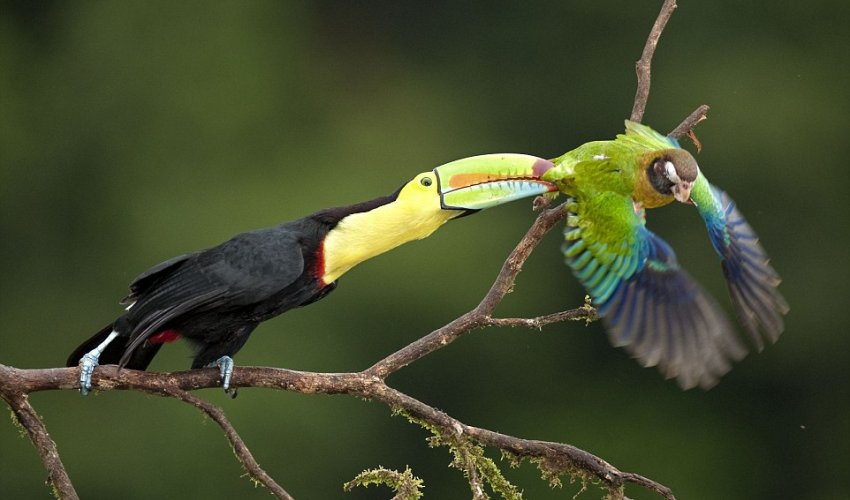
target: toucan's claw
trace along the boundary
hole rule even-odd
[[[99,344],[96,348],[83,355],[79,362],[80,372],[80,393],[84,396],[90,393],[92,385],[91,381],[94,368],[99,365],[99,358],[101,354],[112,341],[119,335],[118,332],[113,330],[104,341]]]
[[[222,386],[225,391],[231,398],[235,398],[237,396],[237,392],[236,388],[230,389],[230,382],[235,364],[233,360],[230,356],[225,355],[220,358],[211,364],[210,366],[217,366],[220,370],[220,378],[222,382]]]
[[[94,368],[98,365],[98,361],[100,353],[96,349],[82,356],[79,363],[80,371],[80,375],[79,379],[80,383],[80,393],[84,396],[89,394],[92,386],[91,381]]]

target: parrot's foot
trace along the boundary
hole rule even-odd
[[[116,337],[118,336],[118,332],[112,331],[106,339],[94,349],[83,356],[79,361],[80,373],[79,382],[80,380],[80,393],[84,396],[89,394],[91,390],[91,380],[94,369],[99,363],[99,357],[108,344]]]
[[[220,358],[211,364],[210,366],[217,366],[220,370],[220,378],[222,382],[222,386],[225,391],[231,398],[235,398],[237,396],[237,392],[236,388],[230,389],[230,382],[235,364],[233,360],[230,356],[225,355]]]

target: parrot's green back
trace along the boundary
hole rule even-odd
[[[614,140],[588,142],[551,161],[556,166],[544,174],[543,179],[556,183],[564,194],[573,197],[585,197],[600,192],[613,192],[630,197],[637,181],[641,161],[647,153],[679,147],[676,141],[661,135],[645,125],[626,121],[626,133],[618,135]]]

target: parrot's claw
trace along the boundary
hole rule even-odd
[[[210,366],[217,366],[220,370],[220,378],[222,382],[222,386],[225,391],[231,398],[235,398],[237,394],[236,388],[230,389],[230,382],[235,363],[230,356],[225,355],[220,358],[211,364]]]
[[[79,379],[80,383],[80,393],[84,396],[90,393],[92,385],[91,381],[94,368],[99,365],[98,361],[100,353],[96,349],[82,356],[79,363],[80,371],[80,375]]]

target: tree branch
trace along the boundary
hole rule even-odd
[[[546,325],[573,320],[585,320],[589,322],[597,320],[596,310],[587,304],[581,308],[540,316],[533,318],[489,318],[485,321],[484,326],[500,326],[523,327],[540,330]]]
[[[701,149],[703,147],[693,131],[693,128],[698,124],[707,119],[707,113],[710,109],[708,105],[703,104],[694,111],[667,135],[677,139],[685,135],[686,135],[695,143],[698,153]]]
[[[165,394],[192,405],[207,415],[220,426],[229,441],[234,452],[240,462],[253,480],[263,485],[278,498],[284,500],[295,500],[261,468],[246,445],[228,419],[221,408],[203,400],[179,388],[167,388]]]
[[[675,128],[668,134],[670,137],[679,138],[691,131],[696,125],[707,119],[707,114],[710,108],[709,106],[704,104],[700,106],[686,118]]]
[[[307,394],[345,394],[380,402],[397,412],[401,411],[435,427],[445,434],[459,438],[464,436],[486,446],[492,446],[518,457],[542,459],[548,468],[561,473],[580,473],[594,478],[613,491],[628,483],[642,486],[657,492],[666,498],[674,499],[669,489],[639,474],[622,472],[604,460],[590,453],[566,444],[517,438],[465,424],[443,412],[387,385],[383,380],[364,371],[359,373],[323,373],[261,367],[235,367],[232,382],[234,386],[287,390]],[[220,409],[186,392],[200,389],[220,387],[219,372],[215,368],[165,373],[120,370],[114,365],[100,366],[94,372],[92,387],[97,390],[132,390],[160,396],[173,397],[201,409],[222,427],[244,466],[248,472],[280,498],[292,498],[273,481],[259,467]],[[34,392],[78,388],[78,368],[22,369],[0,365],[0,390],[5,396],[7,392]]]
[[[636,63],[637,87],[630,120],[636,122],[642,122],[650,92],[651,82],[651,63],[662,33],[668,21],[677,7],[676,0],[665,0],[644,45],[641,57]],[[701,145],[691,130],[699,123],[707,118],[707,113],[710,109],[708,105],[701,105],[667,135],[677,139],[687,134],[694,142],[699,150]]]
[[[366,373],[383,379],[392,373],[429,354],[449,344],[471,330],[487,325],[492,320],[490,316],[495,308],[513,287],[517,276],[521,272],[522,266],[547,232],[567,215],[562,204],[554,208],[543,210],[504,263],[495,281],[483,299],[474,309],[441,328],[425,336],[383,359],[368,369]],[[583,313],[587,318],[587,312],[576,311],[571,313],[579,318]]]
[[[632,111],[630,116],[630,120],[636,122],[641,122],[643,118],[649,95],[651,79],[651,62],[661,35],[666,25],[677,6],[675,0],[665,0],[646,41],[641,57],[636,63],[637,88]]]
[[[76,492],[58,453],[57,446],[50,436],[43,422],[30,403],[27,394],[7,389],[6,384],[13,383],[14,379],[5,377],[0,371],[0,395],[7,403],[11,409],[18,423],[28,435],[36,448],[43,462],[48,474],[48,480],[56,496],[64,499],[75,500],[79,498]],[[6,368],[0,364],[0,369]]]

